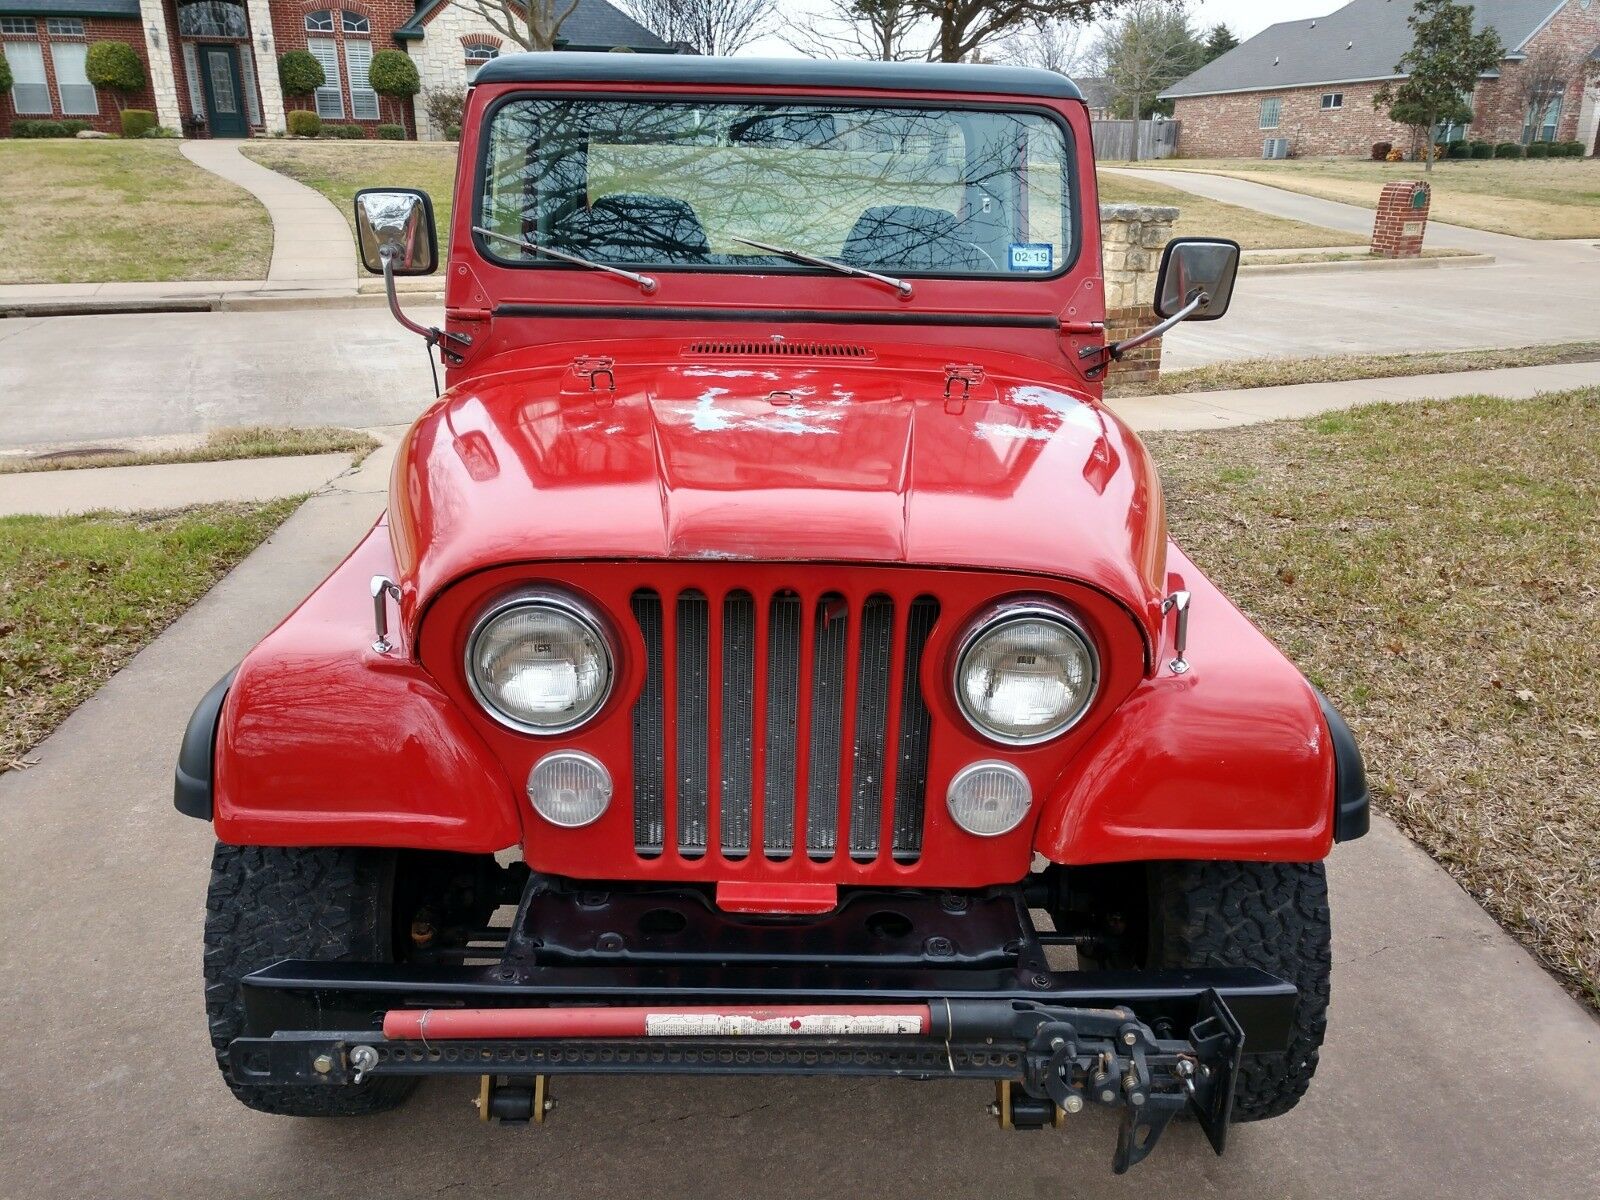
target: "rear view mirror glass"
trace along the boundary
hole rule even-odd
[[[1223,316],[1229,308],[1240,261],[1240,246],[1226,239],[1202,238],[1179,238],[1169,242],[1164,252],[1156,289],[1155,313],[1163,319],[1173,317],[1202,293],[1206,298],[1187,320],[1214,320]]]
[[[354,205],[358,240],[363,266],[371,273],[382,274],[387,256],[395,276],[430,275],[437,267],[437,239],[431,201],[426,193],[413,189],[363,189],[354,196]]]

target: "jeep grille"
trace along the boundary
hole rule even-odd
[[[801,839],[810,858],[830,860],[844,840],[852,860],[876,860],[886,836],[895,860],[912,861],[920,855],[931,718],[919,686],[922,655],[940,608],[933,597],[870,595],[855,612],[839,593],[825,593],[808,613],[798,593],[785,590],[760,598],[738,589],[714,599],[695,589],[667,597],[649,588],[633,593],[631,607],[646,648],[646,678],[633,712],[634,822],[636,848],[641,855],[661,855],[666,834],[668,771],[673,772],[676,850],[685,857],[704,856],[714,810],[723,855],[748,857],[754,834],[767,860],[789,859]]]

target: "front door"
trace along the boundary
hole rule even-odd
[[[208,125],[213,138],[242,138],[248,136],[248,127],[241,94],[240,71],[236,47],[226,44],[204,44],[197,48],[204,88]]]

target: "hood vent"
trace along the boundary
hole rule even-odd
[[[696,341],[687,346],[685,353],[692,357],[746,357],[750,356],[800,358],[846,359],[871,359],[875,355],[865,347],[858,344],[810,341],[756,340],[730,340],[726,341]]]

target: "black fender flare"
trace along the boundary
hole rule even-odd
[[[1335,759],[1334,824],[1334,842],[1352,841],[1366,834],[1370,827],[1370,804],[1364,762],[1352,732],[1342,716],[1323,693],[1313,685],[1313,689],[1328,728]]]
[[[213,816],[213,772],[215,744],[222,706],[238,670],[236,666],[224,675],[202,698],[190,718],[180,745],[174,780],[174,807],[182,814],[210,822]]]

